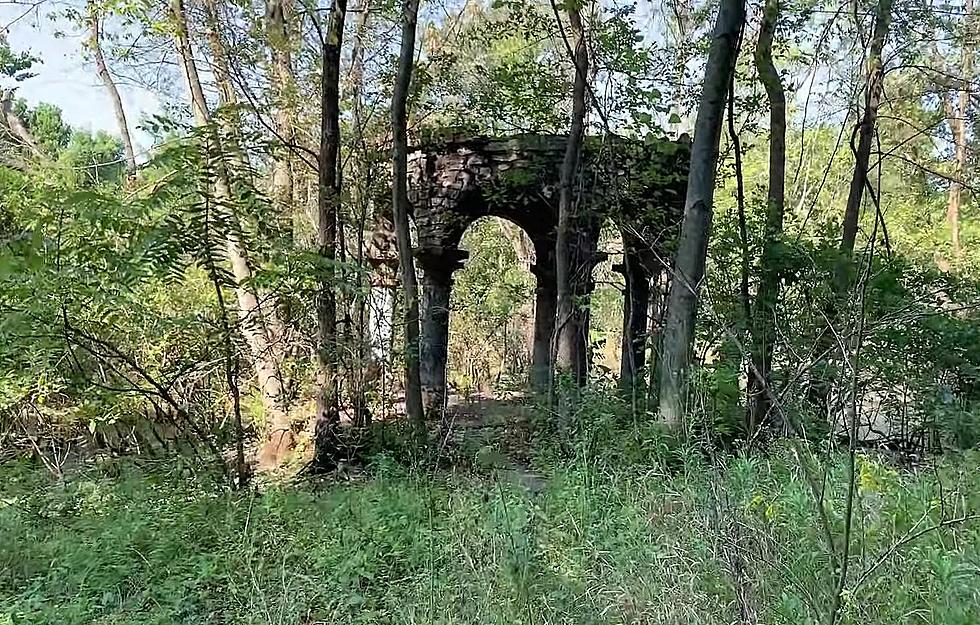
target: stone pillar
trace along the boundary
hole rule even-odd
[[[534,322],[534,332],[532,348],[531,368],[529,380],[532,391],[542,393],[548,390],[553,366],[552,359],[552,342],[554,335],[557,301],[557,291],[556,278],[553,266],[535,264],[530,267],[531,272],[536,278]]]
[[[621,353],[620,386],[625,392],[631,392],[636,384],[642,381],[645,364],[648,312],[650,296],[649,278],[639,258],[635,255],[628,252],[624,256],[624,264],[614,265],[614,270],[623,274],[625,278],[625,287],[623,318],[623,331]]]
[[[462,261],[468,256],[467,252],[453,248],[420,248],[415,254],[423,273],[420,292],[421,336],[420,341],[420,374],[424,405],[428,414],[442,411],[446,403],[446,381],[449,329],[449,313],[453,271],[462,267]]]

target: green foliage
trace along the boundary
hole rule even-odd
[[[945,221],[946,189],[913,162],[929,163],[935,157],[931,143],[900,120],[915,118],[924,126],[936,120],[921,104],[896,104],[896,118],[885,118],[880,131],[900,145],[911,161],[885,160],[875,181],[876,197],[880,197],[883,226],[873,202],[866,198],[852,276],[854,285],[867,280],[864,296],[864,329],[859,386],[865,413],[874,415],[875,429],[927,443],[958,447],[978,440],[975,424],[978,408],[974,396],[980,368],[974,335],[979,320],[975,313],[980,296],[980,276],[969,266],[974,247],[949,260]],[[835,331],[852,337],[857,328],[862,292],[857,287],[838,302],[829,285],[839,258],[840,226],[844,197],[837,191],[847,186],[853,166],[846,144],[838,145],[840,128],[816,126],[801,135],[790,131],[785,227],[773,261],[782,284],[776,319],[777,339],[773,373],[777,391],[791,385],[783,399],[816,436],[829,429],[804,401],[807,375],[812,368],[828,366],[825,358],[816,358],[812,352],[832,307],[840,312]],[[726,330],[741,336],[748,326],[739,292],[742,245],[734,196],[735,180],[730,176],[716,195],[716,217],[709,254],[708,287],[711,301],[700,327],[706,353],[718,353]],[[766,204],[768,146],[764,136],[742,136],[746,149],[743,158],[751,293],[758,281]],[[845,395],[850,371],[838,360],[829,372]],[[715,398],[717,374],[710,365],[702,394]],[[872,264],[867,270],[871,232],[876,232]],[[728,410],[709,403],[708,412]],[[745,369],[739,355],[734,370]]]
[[[141,396],[158,379],[180,387],[186,410],[208,414],[224,399],[201,386],[209,374],[188,381],[184,376],[216,350],[213,290],[197,268],[183,268],[186,248],[175,247],[171,224],[173,187],[149,194],[120,194],[121,167],[110,164],[96,171],[88,167],[76,170],[73,164],[119,156],[119,142],[105,134],[75,133],[50,168],[28,175],[0,168],[0,193],[5,199],[2,209],[4,247],[0,248],[0,364],[0,406],[6,431],[15,439],[23,427],[11,425],[29,415],[45,431],[52,428],[69,436],[80,427],[93,432],[120,422],[132,424],[143,419],[147,404]],[[174,229],[188,234],[186,222]]]
[[[31,109],[24,100],[20,99],[15,104],[14,111],[22,120],[43,150],[50,156],[55,156],[67,146],[72,137],[72,128],[62,120],[62,112],[59,107],[46,103],[41,103]]]
[[[11,78],[16,82],[21,82],[36,75],[30,71],[34,64],[40,60],[27,52],[14,52],[7,42],[5,34],[0,34],[0,75]]]
[[[126,164],[123,158],[123,150],[121,140],[102,131],[93,133],[74,131],[58,157],[60,162],[82,177],[81,184],[120,183],[125,171]]]
[[[474,223],[464,235],[463,247],[471,250],[471,255],[463,269],[455,274],[451,310],[449,370],[450,381],[462,390],[475,390],[479,387],[486,388],[500,382],[501,376],[519,376],[526,368],[529,350],[528,331],[533,321],[532,311],[534,280],[526,264],[533,253],[530,243],[518,227],[497,219],[485,219]],[[525,380],[518,378],[509,381],[519,386]],[[518,252],[529,257],[518,258]]]
[[[729,623],[743,589],[762,623],[821,623],[833,586],[833,576],[806,488],[790,456],[778,453],[769,458],[731,457],[712,462],[691,458],[671,470],[659,462],[637,465],[583,458],[548,466],[545,487],[536,495],[511,482],[500,468],[483,475],[425,476],[379,457],[371,477],[323,486],[314,493],[301,488],[272,488],[262,493],[228,493],[190,475],[185,465],[166,464],[147,471],[122,463],[113,479],[93,467],[74,472],[66,482],[51,482],[36,468],[20,462],[0,465],[0,618],[15,623],[254,623],[310,621],[385,623],[643,622],[665,617],[682,622]],[[928,472],[899,472],[871,455],[859,458],[860,487],[851,586],[882,553],[888,556],[846,599],[842,623],[896,623],[915,610],[937,622],[966,625],[979,618],[972,572],[980,549],[980,525],[969,521],[926,533],[898,549],[891,548],[911,530],[978,510],[974,456],[952,457]],[[840,496],[843,457],[831,457],[830,499]],[[938,485],[959,495],[938,501]],[[830,518],[837,531],[841,523],[839,509]]]

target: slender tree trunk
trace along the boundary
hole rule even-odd
[[[954,143],[954,167],[953,180],[950,185],[947,208],[947,221],[950,227],[952,245],[955,255],[961,252],[960,231],[960,209],[962,201],[963,187],[962,180],[966,174],[967,152],[967,120],[970,108],[973,56],[974,52],[973,39],[974,34],[972,21],[974,9],[974,0],[966,0],[964,8],[966,16],[966,34],[963,39],[960,72],[962,83],[956,93],[956,102],[955,106],[944,93],[943,98],[946,104],[948,121]]]
[[[242,489],[247,485],[249,474],[245,457],[244,440],[244,427],[241,406],[241,395],[239,383],[239,358],[234,346],[232,325],[229,320],[228,306],[225,301],[222,282],[213,258],[209,258],[207,269],[209,277],[214,288],[218,307],[219,321],[222,332],[222,342],[224,351],[225,379],[232,401],[232,411],[235,424],[236,446],[236,472],[237,482],[233,485],[238,489]]]
[[[357,297],[356,340],[356,388],[354,394],[355,411],[354,425],[367,428],[371,423],[371,414],[365,403],[365,386],[369,382],[366,367],[371,352],[369,348],[368,327],[370,295],[372,287],[369,273],[370,269],[365,262],[365,236],[371,203],[370,189],[373,163],[369,156],[365,134],[363,111],[364,69],[364,40],[366,36],[370,11],[370,0],[362,0],[355,21],[351,53],[350,83],[353,121],[351,145],[355,146],[351,166],[353,185],[349,185],[351,201],[357,212],[357,249],[356,262],[358,267],[368,271],[357,272],[359,292],[367,294]]]
[[[291,151],[296,140],[296,122],[295,115],[296,81],[292,66],[290,23],[294,15],[293,0],[268,0],[266,7],[266,29],[271,58],[272,87],[275,100],[273,118],[278,139],[285,145],[274,153],[271,168],[271,199],[277,215],[287,215],[293,212],[294,188],[295,184]]]
[[[748,431],[750,436],[771,412],[770,394],[765,389],[771,382],[772,359],[775,340],[775,317],[780,288],[779,247],[783,229],[786,149],[786,98],[778,71],[773,62],[772,53],[773,38],[780,13],[780,0],[766,0],[755,56],[760,81],[764,86],[770,107],[769,185],[759,284],[755,299],[751,351],[752,366],[748,380],[750,403]]]
[[[877,9],[875,24],[867,60],[867,78],[864,109],[859,124],[855,127],[858,143],[853,147],[855,159],[855,164],[844,213],[841,242],[839,247],[834,279],[835,294],[839,297],[845,296],[851,284],[853,254],[857,233],[861,206],[865,189],[868,183],[868,174],[871,150],[874,138],[878,110],[882,96],[884,74],[882,60],[882,53],[891,23],[891,12],[892,0],[880,0]]]
[[[409,229],[408,166],[407,103],[414,64],[415,45],[419,0],[405,0],[402,6],[402,36],[396,77],[392,99],[391,118],[393,142],[393,214],[405,300],[404,310],[406,410],[409,418],[421,433],[424,419],[420,376],[420,353],[419,296]]]
[[[347,8],[346,0],[335,0],[322,46],[321,103],[321,132],[319,154],[319,182],[317,240],[321,264],[321,275],[317,292],[318,391],[317,396],[316,455],[321,464],[326,464],[332,451],[334,430],[338,420],[337,400],[338,390],[336,300],[335,294],[336,278],[333,267],[336,262],[337,225],[341,192],[340,178],[338,174],[340,143],[340,91],[339,84],[342,41]]]
[[[229,55],[221,35],[221,23],[217,5],[214,0],[204,0],[205,18],[206,23],[205,36],[211,53],[208,60],[219,94],[219,105],[223,107],[230,107],[232,118],[230,124],[225,119],[223,125],[228,135],[234,139],[227,141],[233,145],[223,147],[230,148],[233,161],[239,169],[245,169],[245,158],[242,150],[241,121],[237,108],[238,102],[238,96],[233,83]]]
[[[226,247],[236,285],[236,294],[243,333],[252,352],[254,367],[266,409],[269,411],[268,442],[262,453],[263,464],[278,464],[284,452],[290,450],[293,444],[293,436],[283,404],[285,390],[277,356],[278,350],[270,325],[278,326],[273,309],[265,310],[259,297],[250,284],[254,275],[245,251],[237,235],[238,227],[228,228]],[[191,105],[196,124],[207,129],[211,124],[210,113],[194,59],[182,0],[171,0],[171,16],[174,21],[176,43],[182,70],[191,96]],[[218,155],[214,190],[216,202],[230,212],[234,222],[229,172],[223,161],[223,147],[217,132],[212,129],[209,136]]]
[[[891,21],[892,0],[879,0],[872,37],[868,50],[864,108],[859,121],[852,132],[851,146],[855,159],[855,163],[844,212],[841,240],[835,265],[832,284],[834,301],[829,304],[826,314],[827,324],[817,342],[817,351],[825,361],[832,360],[836,351],[834,328],[840,316],[840,306],[851,288],[853,273],[853,256],[865,188],[868,184],[870,155],[876,129],[877,114],[883,91],[884,74],[882,56]],[[829,372],[823,367],[818,367],[814,374],[808,394],[810,402],[819,413],[826,410],[830,389]]]
[[[577,4],[567,4],[567,14],[573,47],[574,74],[572,96],[572,112],[569,132],[560,173],[558,220],[556,238],[557,316],[557,351],[556,366],[559,373],[574,376],[576,385],[584,381],[579,370],[584,355],[579,353],[578,333],[582,330],[576,322],[575,297],[577,290],[574,283],[580,237],[576,228],[578,199],[576,189],[576,182],[584,137],[589,65],[588,47],[580,10]],[[564,402],[559,402],[562,413],[566,412]]]
[[[127,171],[131,176],[136,170],[136,158],[124,108],[120,94],[113,78],[109,71],[101,45],[100,22],[95,2],[89,0],[87,4],[90,35],[89,46],[93,54],[98,74],[112,102],[116,119],[123,145],[127,166]]]
[[[14,89],[6,90],[0,89],[0,110],[2,110],[2,123],[9,131],[14,138],[28,148],[32,155],[43,161],[47,159],[46,155],[42,152],[36,139],[23,121],[14,110]]]
[[[237,173],[241,175],[251,170],[246,157],[242,132],[242,119],[238,110],[239,98],[232,79],[232,72],[229,54],[224,41],[221,36],[221,23],[216,0],[204,0],[206,27],[205,33],[211,53],[209,61],[219,93],[218,105],[230,109],[230,115],[223,116],[218,120],[220,127],[224,129],[225,137],[222,144],[223,152],[228,154],[232,166],[228,174]],[[280,360],[286,351],[287,333],[284,324],[278,315],[279,307],[278,298],[272,293],[257,290],[257,294],[263,305],[269,311],[263,319],[276,360]]]
[[[694,336],[698,291],[705,269],[720,138],[727,92],[737,54],[737,41],[744,17],[744,0],[721,0],[708,58],[701,101],[696,120],[684,214],[675,260],[675,274],[670,291],[664,331],[659,398],[661,416],[669,424],[680,425],[684,422],[687,387],[687,379]]]

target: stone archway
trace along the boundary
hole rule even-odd
[[[566,136],[533,134],[504,137],[473,137],[444,139],[416,147],[409,159],[409,189],[418,241],[415,255],[421,274],[421,380],[428,408],[443,406],[446,398],[446,368],[449,332],[449,308],[454,272],[460,268],[468,255],[458,247],[467,227],[481,217],[501,217],[525,230],[533,244],[537,260],[531,270],[536,279],[534,334],[529,382],[534,389],[546,389],[551,375],[557,292],[555,249],[560,166],[565,152]],[[597,251],[600,226],[606,218],[624,224],[624,267],[628,289],[624,311],[624,365],[623,377],[634,380],[643,367],[650,277],[657,271],[657,259],[665,257],[682,210],[689,150],[689,141],[638,141],[614,138],[588,138],[584,146],[573,242],[573,294],[587,302],[593,289],[592,269],[605,257]],[[587,368],[588,306],[582,305],[568,322],[576,324],[575,344],[566,346],[576,354],[576,380],[584,382]]]

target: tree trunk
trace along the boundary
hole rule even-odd
[[[136,162],[135,153],[121,97],[114,80],[110,73],[101,47],[100,22],[95,2],[89,0],[87,4],[90,33],[89,45],[92,51],[96,65],[97,72],[106,89],[112,102],[123,145],[127,166],[127,171],[131,176],[136,170]]]
[[[365,428],[371,425],[371,414],[366,405],[366,386],[370,381],[370,372],[366,370],[369,360],[371,342],[368,327],[372,287],[369,270],[365,257],[366,247],[365,237],[372,200],[370,191],[374,164],[369,155],[365,135],[363,112],[364,70],[364,41],[367,31],[370,6],[369,0],[362,0],[358,7],[351,47],[350,83],[353,123],[349,143],[352,147],[353,153],[350,163],[349,179],[354,183],[348,186],[348,194],[356,213],[356,265],[364,271],[357,272],[358,290],[364,294],[356,298],[356,351],[354,401],[354,425]]]
[[[237,108],[238,97],[232,81],[229,57],[225,44],[221,37],[221,30],[220,19],[215,0],[204,0],[203,5],[205,11],[206,27],[205,34],[211,54],[208,60],[219,94],[219,106],[232,108],[233,123],[229,129],[228,124],[224,124],[230,136],[234,138],[235,144],[227,147],[232,148],[232,158],[238,168],[245,169],[244,157],[241,150],[241,123]]]
[[[247,161],[242,133],[242,120],[238,110],[239,99],[232,78],[232,73],[228,50],[221,36],[222,32],[218,6],[214,0],[204,0],[203,5],[206,21],[206,36],[211,52],[210,64],[219,93],[219,106],[230,108],[230,116],[223,116],[217,121],[227,134],[222,146],[222,154],[228,154],[232,166],[230,173],[244,174],[252,170]],[[285,326],[278,313],[280,309],[278,298],[275,294],[257,289],[256,294],[268,312],[263,319],[266,331],[269,335],[270,355],[278,362],[287,350],[287,334]]]
[[[576,290],[574,280],[578,242],[576,228],[578,200],[575,185],[578,172],[585,127],[586,102],[589,65],[587,41],[580,11],[577,4],[568,4],[567,11],[571,38],[574,45],[573,55],[574,73],[572,96],[572,113],[567,143],[560,172],[558,218],[556,238],[557,314],[557,355],[555,364],[559,373],[573,376],[575,384],[582,383],[580,365],[585,355],[580,354],[578,335],[581,329],[576,322],[575,298]]]
[[[236,285],[236,294],[243,333],[251,350],[256,374],[266,408],[269,412],[268,437],[267,444],[261,455],[263,464],[278,464],[284,453],[292,448],[293,436],[288,418],[282,404],[285,395],[283,382],[277,357],[278,349],[269,326],[279,325],[272,310],[264,310],[263,303],[249,284],[254,276],[244,248],[236,236],[237,228],[229,227],[226,242],[226,248]],[[196,124],[206,129],[211,123],[210,113],[194,59],[182,0],[171,0],[171,13],[175,28],[175,38],[182,70],[191,96],[191,104]],[[232,196],[228,171],[223,160],[223,151],[218,133],[211,129],[210,140],[218,156],[214,191],[218,204],[225,207],[234,222],[234,215],[231,209]]]
[[[271,199],[277,215],[288,215],[293,211],[294,185],[293,160],[290,155],[296,140],[295,102],[296,82],[292,67],[291,42],[289,26],[293,15],[293,0],[269,0],[266,7],[267,22],[266,26],[267,38],[271,56],[272,84],[275,99],[273,119],[278,140],[284,145],[274,153],[271,169]]]
[[[961,82],[960,88],[956,92],[956,102],[955,106],[944,93],[943,98],[946,105],[948,121],[954,143],[954,170],[949,190],[947,209],[947,221],[950,227],[951,241],[954,253],[958,255],[961,251],[960,232],[960,210],[964,185],[962,181],[966,174],[967,152],[967,122],[971,99],[970,87],[972,79],[972,67],[974,48],[973,43],[972,18],[974,10],[974,0],[966,0],[964,8],[966,17],[965,22],[967,31],[962,44],[962,57],[960,70]]]
[[[827,361],[832,360],[837,350],[834,326],[839,318],[840,306],[851,288],[853,269],[853,256],[864,192],[868,184],[868,172],[872,145],[876,128],[877,114],[882,95],[884,75],[882,59],[883,48],[890,28],[892,0],[879,0],[873,32],[868,52],[864,110],[852,133],[851,144],[855,159],[855,163],[844,213],[841,239],[833,276],[833,299],[826,313],[827,324],[817,342],[817,354]],[[807,398],[818,412],[826,409],[830,390],[829,372],[819,366],[814,372]],[[854,146],[855,135],[858,142]]]
[[[317,413],[315,442],[318,464],[328,465],[333,451],[334,430],[339,418],[337,406],[338,385],[335,274],[338,210],[341,197],[340,179],[338,172],[340,141],[340,95],[339,84],[342,41],[347,8],[346,0],[334,0],[322,48],[321,99],[321,132],[319,154],[319,183],[317,237],[321,266],[316,305],[317,311],[318,374]]]
[[[762,249],[759,286],[756,294],[752,327],[751,368],[748,378],[750,403],[748,431],[750,437],[764,421],[771,411],[770,395],[765,389],[771,382],[772,359],[775,339],[775,317],[780,288],[779,247],[783,229],[786,149],[786,99],[779,73],[773,62],[772,45],[780,10],[780,0],[766,0],[755,56],[760,81],[765,88],[770,108],[769,184],[765,228]]]
[[[744,0],[721,0],[708,58],[701,101],[696,120],[684,214],[675,260],[675,274],[670,291],[664,331],[659,398],[661,416],[668,424],[681,425],[684,421],[688,374],[696,318],[698,289],[704,274],[712,213],[712,206],[721,131],[727,92],[736,59],[737,40],[744,18]]]
[[[410,236],[409,223],[410,202],[408,196],[408,174],[407,103],[414,64],[415,45],[419,0],[405,0],[403,5],[401,45],[392,99],[391,116],[393,139],[393,211],[401,273],[405,298],[404,314],[406,409],[409,418],[421,434],[424,420],[419,363],[420,334],[419,325],[419,296]]]
[[[879,0],[873,34],[869,49],[867,65],[867,78],[864,110],[860,121],[854,130],[859,141],[855,148],[851,139],[855,157],[855,164],[844,213],[841,242],[839,247],[834,279],[835,294],[839,297],[844,297],[851,285],[852,261],[864,191],[868,183],[868,173],[871,149],[875,133],[877,116],[882,94],[884,74],[882,62],[882,51],[890,28],[892,0]]]
[[[14,89],[6,90],[0,89],[0,110],[2,110],[2,124],[6,126],[13,138],[28,148],[32,155],[43,161],[47,159],[34,136],[14,110]],[[27,165],[19,164],[25,167]]]

